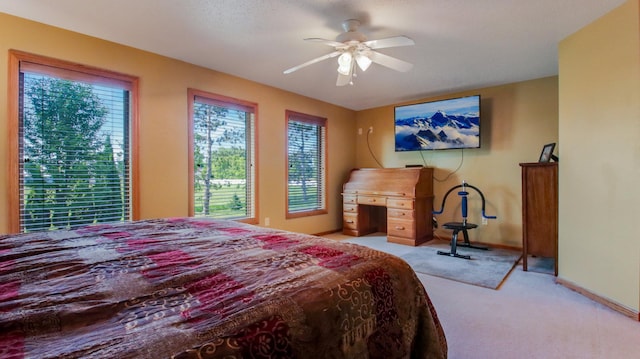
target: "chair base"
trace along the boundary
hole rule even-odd
[[[452,257],[460,258],[469,260],[472,258],[468,255],[463,255],[456,253],[441,251],[437,251],[437,254],[440,255],[444,255]]]
[[[489,248],[484,246],[480,246],[474,245],[470,243],[459,243],[458,242],[457,247],[463,247],[476,249],[485,250],[489,250]]]
[[[477,249],[484,250],[488,250],[488,247],[481,246],[477,246],[470,243],[468,236],[468,229],[478,228],[476,224],[468,223],[464,224],[459,222],[450,222],[444,224],[443,228],[452,229],[451,248],[450,252],[438,251],[438,254],[443,255],[447,255],[453,257],[465,259],[469,260],[472,257],[469,255],[462,255],[457,253],[457,246]],[[458,243],[458,234],[461,230],[463,234],[464,242],[459,244]]]

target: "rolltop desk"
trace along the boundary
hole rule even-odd
[[[355,236],[361,236],[376,232],[386,232],[388,242],[417,246],[432,239],[433,169],[427,167],[381,169],[373,168],[355,169],[351,171],[348,181],[343,186],[343,234]]]

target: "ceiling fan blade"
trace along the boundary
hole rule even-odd
[[[397,37],[392,37],[381,39],[367,41],[363,43],[371,49],[387,48],[392,47],[408,46],[415,45],[415,42],[411,39],[405,36],[395,36]]]
[[[302,68],[330,58],[335,57],[341,54],[341,52],[339,51],[334,51],[334,52],[318,57],[299,65],[295,66],[284,71],[283,72],[284,74],[288,74],[293,72]]]
[[[412,69],[413,64],[395,58],[372,50],[369,56],[372,61],[381,65],[392,69],[401,72],[406,72]]]
[[[323,43],[323,44],[334,47],[345,47],[347,46],[343,43],[331,40],[324,39],[320,38],[305,38],[304,41],[315,42]]]

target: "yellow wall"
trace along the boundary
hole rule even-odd
[[[537,162],[542,146],[547,143],[557,142],[558,114],[558,80],[557,76],[452,94],[434,98],[427,98],[410,102],[414,103],[477,94],[481,94],[481,149],[434,151],[423,151],[424,162],[420,152],[394,152],[394,106],[388,106],[357,112],[357,127],[362,128],[363,134],[357,137],[357,166],[362,167],[379,167],[374,157],[386,168],[403,167],[408,164],[424,164],[435,168],[434,176],[435,208],[439,210],[443,195],[448,189],[464,180],[480,189],[487,199],[487,215],[497,215],[497,220],[489,220],[487,225],[469,232],[471,240],[517,247],[522,246],[521,175],[519,162]],[[443,214],[437,217],[440,223],[460,218],[459,198],[453,193],[448,200]],[[469,218],[472,223],[481,223],[480,197],[470,197]],[[450,232],[439,229],[435,232],[442,237],[450,237]],[[367,145],[367,131],[373,126],[373,133],[369,134],[369,145]],[[462,166],[454,173],[460,164],[463,159]]]
[[[640,199],[640,63],[640,8],[638,0],[629,0],[623,5],[562,41],[559,48],[559,90],[559,135],[562,148],[559,176],[560,180],[559,235],[559,267],[560,277],[638,312],[640,301],[640,240],[637,229]]]
[[[14,49],[133,75],[140,78],[139,104],[140,116],[140,219],[173,216],[184,216],[188,214],[188,161],[187,88],[193,88],[258,103],[259,203],[258,214],[262,225],[266,216],[270,218],[271,226],[306,233],[317,233],[341,228],[341,187],[345,174],[355,165],[355,147],[351,145],[355,131],[355,112],[295,94],[139,50],[0,13],[0,70],[0,95],[0,167],[5,175],[0,177],[0,193],[8,193],[7,178],[8,159],[7,102],[7,86],[8,49]],[[285,109],[327,118],[329,149],[328,161],[329,211],[327,215],[285,220]],[[0,234],[8,230],[8,208],[5,200],[0,205]]]

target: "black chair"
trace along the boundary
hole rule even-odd
[[[440,215],[444,210],[444,208],[447,198],[451,192],[458,188],[463,188],[457,193],[461,198],[461,202],[462,222],[448,222],[443,225],[443,228],[452,230],[451,247],[450,252],[440,251],[436,252],[441,255],[446,255],[459,258],[468,259],[472,258],[468,255],[457,254],[457,246],[486,250],[488,249],[487,247],[475,246],[470,243],[468,234],[468,230],[473,229],[478,227],[479,225],[467,222],[467,211],[468,213],[467,203],[469,192],[465,189],[468,187],[473,189],[480,195],[482,202],[482,217],[486,219],[494,219],[498,217],[494,216],[487,216],[485,213],[485,198],[483,194],[478,188],[463,181],[462,184],[455,186],[448,190],[443,198],[440,211],[433,211],[433,215]],[[461,231],[465,242],[458,244],[458,233]]]

